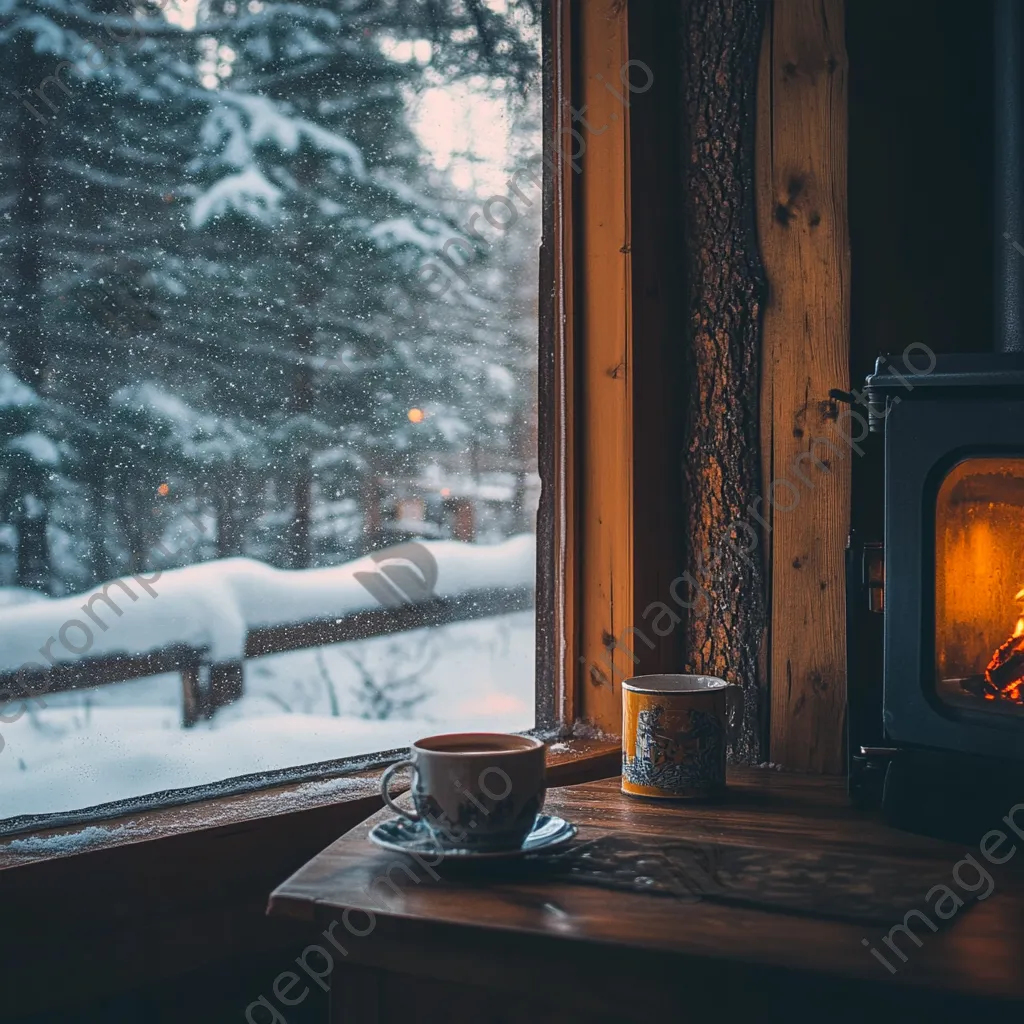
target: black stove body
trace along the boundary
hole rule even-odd
[[[1024,353],[934,356],[923,346],[912,346],[901,356],[880,359],[861,396],[872,432],[884,436],[884,538],[851,539],[848,564],[849,727],[851,792],[862,798],[881,791],[885,813],[895,825],[938,834],[974,833],[995,827],[1011,805],[1024,799]],[[863,649],[864,638],[881,639],[881,688],[872,678],[871,654]]]
[[[848,396],[871,421],[863,444],[866,493],[858,495],[862,524],[873,520],[874,537],[850,536],[847,580],[850,789],[855,798],[879,797],[892,823],[931,834],[976,835],[997,827],[1007,810],[1024,800],[1024,5],[1020,0],[993,0],[992,49],[994,136],[993,226],[995,336],[989,353],[934,356],[923,344],[911,344],[902,355],[879,359],[861,394]],[[872,497],[878,493],[877,469],[885,472],[881,527]]]

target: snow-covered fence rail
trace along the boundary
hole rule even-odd
[[[235,558],[121,578],[82,595],[0,609],[0,709],[12,701],[43,700],[46,694],[104,685],[167,672],[181,673],[183,688],[183,721],[188,726],[241,696],[244,658],[356,640],[527,609],[534,601],[535,551],[533,538],[525,534],[493,546],[444,541],[398,546],[337,567],[285,571],[248,559]],[[425,579],[423,557],[430,563]],[[410,580],[420,586],[401,586]]]

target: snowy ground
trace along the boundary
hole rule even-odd
[[[167,675],[68,694],[46,696],[47,707],[2,727],[7,746],[0,754],[0,818],[80,809],[105,802],[401,746],[426,733],[464,729],[519,730],[534,725],[534,613],[522,612],[360,642],[251,660],[245,664],[245,696],[207,722],[182,730],[180,676]],[[398,702],[387,721],[367,718],[371,703],[359,695],[382,689]]]

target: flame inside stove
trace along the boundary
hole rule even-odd
[[[1021,614],[1018,618],[1012,635],[995,650],[985,670],[984,677],[986,685],[986,691],[983,695],[986,700],[1005,700],[1018,704],[1024,704],[1024,696],[1021,691],[1024,686],[1024,604],[1022,604]],[[1015,594],[1014,600],[1020,603],[1024,602],[1024,587]]]

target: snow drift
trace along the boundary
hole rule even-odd
[[[84,594],[0,608],[0,673],[13,673],[26,666],[42,669],[50,664],[70,664],[85,658],[150,654],[177,647],[199,650],[213,663],[242,660],[249,631],[262,627],[285,626],[342,617],[382,606],[359,576],[378,577],[391,559],[381,552],[342,565],[309,570],[282,570],[245,557],[216,560],[172,570],[148,572],[111,581]],[[418,544],[436,560],[437,574],[431,595],[405,591],[413,604],[427,597],[455,598],[481,591],[533,587],[535,575],[535,541],[531,535],[521,535],[496,545],[472,545],[449,540]],[[407,561],[398,547],[390,550],[397,568]]]

